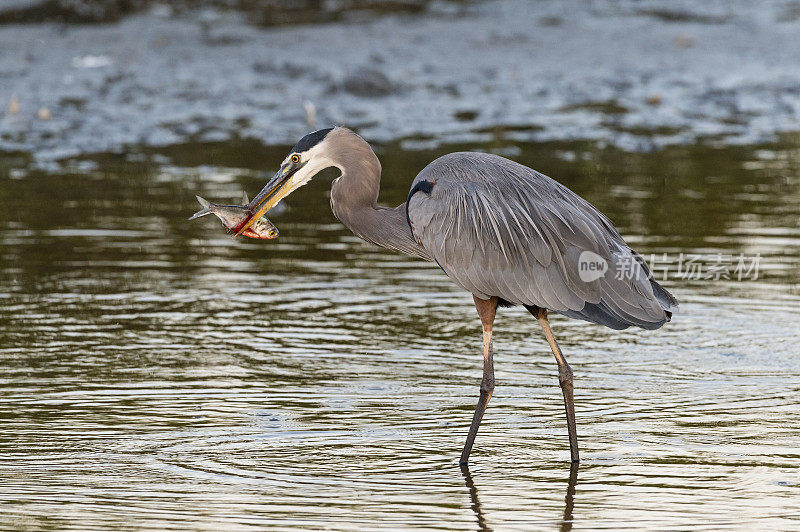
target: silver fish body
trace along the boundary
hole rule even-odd
[[[246,220],[250,213],[245,206],[249,203],[245,194],[244,205],[225,205],[212,203],[199,196],[195,196],[203,208],[191,216],[189,221],[209,214],[213,214],[219,218],[228,230],[236,230]],[[241,235],[258,239],[273,239],[279,237],[279,231],[270,221],[266,216],[263,216],[250,227]]]

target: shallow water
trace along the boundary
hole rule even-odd
[[[800,288],[800,142],[791,136],[774,145],[738,148],[687,147],[653,154],[629,154],[584,144],[513,145],[498,131],[492,144],[406,152],[399,143],[382,147],[385,204],[403,202],[411,177],[439,152],[476,147],[507,154],[555,177],[598,205],[641,253],[762,254],[758,279],[688,281],[671,277],[665,284],[681,300],[681,312],[661,331],[615,331],[554,317],[554,329],[575,372],[578,426],[583,462],[571,472],[561,397],[553,358],[534,321],[520,308],[502,311],[495,328],[497,385],[467,471],[456,464],[476,400],[481,371],[480,327],[470,297],[451,284],[435,266],[364,245],[334,220],[328,205],[329,178],[321,177],[292,196],[284,213],[271,217],[282,233],[274,242],[231,240],[215,220],[188,223],[196,192],[211,199],[238,199],[243,187],[253,196],[285,150],[251,143],[190,145],[130,155],[90,157],[52,173],[24,170],[25,160],[5,156],[0,178],[0,519],[9,528],[295,528],[557,529],[787,529],[800,527],[800,352]]]

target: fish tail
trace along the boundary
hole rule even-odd
[[[211,204],[206,200],[198,195],[197,194],[196,198],[203,208],[192,215],[188,220],[192,220],[206,215],[211,214]]]

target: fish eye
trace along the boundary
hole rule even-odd
[[[292,163],[296,164],[300,162],[300,159],[299,155],[295,154],[293,154],[290,159]]]

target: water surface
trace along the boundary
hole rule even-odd
[[[533,319],[519,308],[502,311],[495,327],[497,387],[479,434],[469,470],[460,470],[457,461],[477,397],[482,362],[480,327],[470,296],[451,284],[435,266],[362,244],[336,221],[328,206],[329,172],[292,195],[285,212],[273,217],[282,237],[270,242],[229,239],[215,220],[187,223],[197,193],[212,199],[238,200],[243,188],[253,195],[286,151],[249,142],[196,145],[86,158],[50,172],[26,170],[24,156],[4,156],[0,173],[0,518],[9,528],[297,528],[552,529],[787,529],[800,527],[800,352],[800,289],[800,150],[796,136],[771,145],[738,148],[686,147],[650,154],[630,154],[582,143],[514,144],[497,131],[493,143],[411,151],[398,142],[379,149],[384,168],[383,202],[402,203],[412,176],[437,154],[459,149],[485,149],[505,154],[558,178],[607,213],[632,245],[644,254],[762,255],[758,280],[683,280],[673,276],[664,284],[681,300],[681,312],[661,331],[616,331],[555,317],[553,327],[573,368],[582,463],[572,471],[555,362]]]

